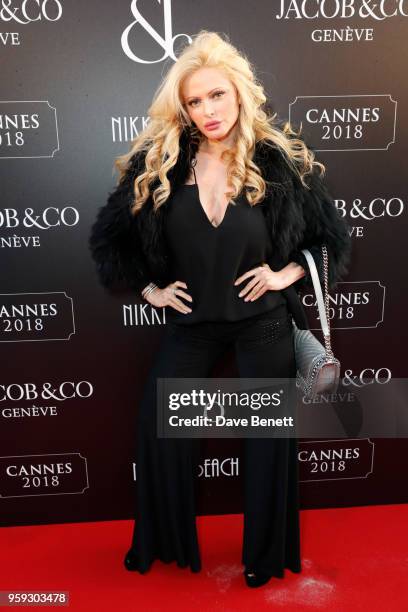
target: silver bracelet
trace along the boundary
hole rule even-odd
[[[151,282],[142,290],[141,294],[144,295],[144,294],[150,287],[154,285],[154,284],[155,283]]]
[[[151,282],[145,287],[141,293],[142,296],[146,295],[152,288],[154,285],[155,284]]]
[[[155,283],[151,283],[147,286],[146,290],[145,288],[141,294],[144,299],[145,299],[147,295],[153,291],[154,289],[158,288],[156,284]]]

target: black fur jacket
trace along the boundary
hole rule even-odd
[[[306,248],[310,250],[315,260],[324,291],[321,245],[326,244],[328,255],[328,272],[329,290],[333,289],[338,281],[347,274],[351,256],[351,240],[347,224],[338,211],[318,170],[307,176],[306,180],[311,189],[307,190],[287,164],[281,151],[277,148],[259,141],[256,145],[253,159],[267,182],[266,196],[258,205],[262,206],[276,255],[273,262],[268,262],[273,270],[279,270],[292,260],[304,267],[306,275],[283,290],[299,328],[309,328],[299,297],[301,292],[313,288],[307,262],[300,250]],[[133,197],[133,180],[143,169],[145,153],[138,152],[131,158],[127,171],[120,182],[109,195],[106,204],[99,209],[89,236],[89,246],[99,280],[105,288],[139,291],[151,281],[162,287],[175,280],[168,277],[168,261],[169,255],[164,239],[163,224],[166,212],[166,203],[154,214],[151,196],[136,216],[132,215],[130,208]],[[179,140],[180,150],[177,162],[168,174],[172,193],[188,178],[190,162],[197,148],[184,130]],[[151,186],[151,191],[155,188],[156,184]]]

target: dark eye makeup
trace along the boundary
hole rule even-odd
[[[221,94],[221,95],[225,93],[226,92],[222,90],[218,90],[211,95],[213,96],[217,96],[215,95]],[[189,101],[188,104],[190,107],[195,101],[196,103],[197,99],[193,99]]]

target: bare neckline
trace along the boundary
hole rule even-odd
[[[195,187],[196,188],[196,192],[197,198],[200,208],[202,211],[207,221],[213,229],[219,229],[224,223],[227,214],[230,207],[230,202],[228,202],[224,215],[221,221],[218,225],[214,225],[209,218],[202,204],[200,197],[199,187],[197,182],[193,183],[186,183],[182,185],[184,186],[191,187]]]
[[[218,225],[214,225],[209,218],[202,204],[200,194],[200,189],[197,180],[195,169],[197,163],[197,159],[195,156],[191,161],[190,165],[193,171],[194,177],[194,183],[185,183],[184,186],[191,186],[196,187],[196,193],[199,204],[204,214],[206,219],[211,226],[211,227],[215,229],[219,229],[223,224],[229,208],[230,208],[230,201],[228,201],[223,217],[221,221]]]

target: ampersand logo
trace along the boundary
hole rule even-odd
[[[137,7],[137,0],[132,0],[131,5],[131,12],[135,19],[124,30],[121,37],[121,45],[125,54],[133,61],[144,64],[152,64],[164,61],[167,57],[171,57],[174,61],[178,60],[174,54],[174,44],[177,38],[181,36],[185,36],[191,45],[192,38],[186,34],[178,34],[173,37],[172,29],[171,0],[157,0],[158,4],[163,4],[164,38],[151,25],[139,11]],[[163,55],[157,59],[151,60],[141,58],[134,53],[129,44],[129,34],[138,23],[151,37],[163,51]]]

